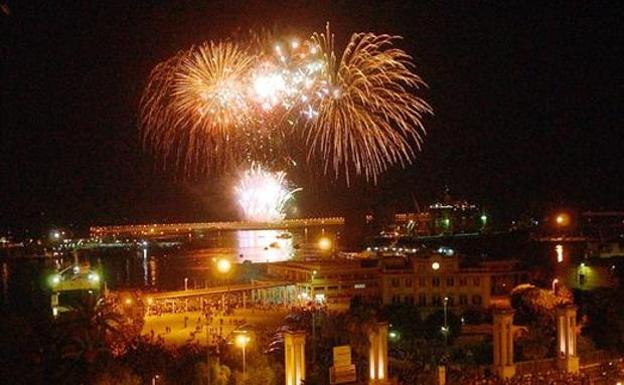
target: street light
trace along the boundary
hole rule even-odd
[[[448,335],[449,331],[448,324],[448,303],[449,299],[447,295],[444,298],[444,325],[442,328],[442,333],[444,334],[445,340],[445,345],[449,344],[448,343]]]
[[[317,361],[316,360],[316,331],[315,322],[316,306],[315,308],[314,303],[313,301],[312,316],[311,320],[312,322],[312,338],[313,344],[312,343],[313,362]],[[311,274],[310,281],[310,297],[314,300],[316,299],[315,298],[313,290],[313,281],[315,277],[317,274],[317,270],[313,270]]]
[[[569,225],[571,220],[570,215],[564,212],[557,214],[555,218],[555,224],[559,227],[565,227]]]
[[[556,287],[559,282],[558,278],[556,278],[552,280],[552,285],[551,283],[552,289],[553,294],[556,294]]]
[[[332,242],[329,238],[325,237],[324,237],[320,239],[318,243],[319,248],[323,251],[327,251],[331,250],[332,246]]]
[[[236,344],[240,347],[242,348],[242,353],[243,373],[247,372],[246,371],[246,347],[249,342],[250,342],[250,338],[248,335],[244,334],[239,334],[236,338]]]
[[[228,259],[222,258],[217,261],[217,269],[220,273],[224,274],[228,273],[231,269],[231,263]]]

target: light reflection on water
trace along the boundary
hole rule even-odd
[[[311,227],[286,231],[282,230],[253,230],[219,231],[193,235],[191,245],[185,245],[178,249],[157,250],[151,245],[138,251],[128,251],[122,258],[126,265],[121,265],[119,257],[102,259],[103,269],[112,287],[125,287],[132,288],[149,287],[163,289],[179,289],[183,284],[184,278],[189,278],[189,287],[201,287],[210,283],[213,278],[210,271],[215,259],[226,258],[237,264],[248,262],[255,263],[276,262],[314,256],[318,255],[318,241],[322,235],[334,237],[339,227]],[[120,275],[120,265],[124,267]]]
[[[256,231],[236,231],[237,245],[237,249],[239,252],[239,256],[243,256],[242,261],[261,262],[278,262],[294,258],[293,237],[291,233],[274,230],[260,230]]]
[[[183,288],[184,278],[189,278],[189,288],[202,287],[212,280],[210,269],[214,258],[228,258],[234,263],[241,264],[247,261],[254,263],[276,262],[291,259],[299,259],[318,255],[318,241],[323,236],[333,237],[342,230],[342,226],[313,227],[292,229],[287,232],[282,230],[251,230],[210,232],[193,235],[191,245],[183,244],[176,248],[159,248],[150,243],[147,248],[137,247],[81,250],[80,255],[81,262],[88,261],[93,268],[100,270],[103,278],[109,288],[139,289],[150,288],[167,290]],[[56,268],[73,263],[73,258],[68,256],[55,259],[16,259],[0,261],[0,305],[22,303],[27,306],[25,299],[41,296],[44,305],[49,304],[49,293],[47,293],[46,276],[52,273]]]

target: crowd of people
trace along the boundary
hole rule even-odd
[[[569,373],[557,370],[552,370],[544,372],[517,375],[509,379],[503,379],[494,375],[472,374],[467,375],[461,372],[457,372],[450,374],[448,383],[463,385],[615,385],[624,381],[624,366],[621,359],[598,366],[592,370],[587,370],[577,374]]]

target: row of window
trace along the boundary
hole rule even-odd
[[[470,280],[466,277],[461,277],[457,280],[458,282],[458,286],[463,287],[468,286]],[[431,287],[440,287],[441,281],[441,277],[431,277]],[[391,286],[396,288],[401,287],[401,279],[397,277],[391,279]],[[455,281],[456,281],[454,277],[446,277],[446,287],[451,287],[455,286]],[[418,285],[421,287],[426,287],[427,283],[427,277],[418,277]],[[413,287],[413,282],[412,278],[404,278],[404,287]],[[480,286],[481,282],[479,277],[472,277],[472,285],[476,287]]]
[[[411,304],[416,304],[423,307],[428,306],[442,306],[445,299],[438,294],[432,295],[428,302],[426,294],[422,293],[418,295],[416,303],[413,295],[405,295],[402,302],[400,295],[396,295],[391,298],[392,303],[399,303],[401,302]],[[458,295],[456,304],[454,296],[446,296],[447,300],[447,305],[451,307],[456,305],[463,306],[471,305],[478,306],[482,305],[482,297],[479,295],[472,295],[469,299],[469,295]]]
[[[340,289],[344,290],[359,289],[363,289],[367,288],[378,287],[378,282],[368,282],[366,283],[360,283],[345,285],[320,286],[314,285],[314,290],[319,292],[326,291],[336,291]]]

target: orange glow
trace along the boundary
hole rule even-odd
[[[231,269],[231,263],[229,260],[225,259],[219,259],[217,262],[217,269],[220,273],[224,274],[229,272]]]
[[[250,341],[250,337],[244,334],[241,334],[236,337],[236,344],[241,347],[243,347],[247,345]]]
[[[570,215],[566,213],[559,213],[555,218],[555,222],[557,226],[562,227],[564,227],[569,225],[571,221]]]
[[[320,239],[318,245],[321,250],[327,251],[331,249],[332,245],[332,243],[330,239],[325,237]]]

